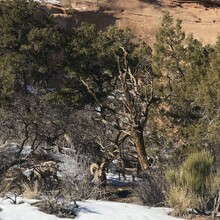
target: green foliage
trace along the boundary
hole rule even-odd
[[[201,116],[194,111],[194,109],[197,105],[196,99],[197,95],[198,87],[200,83],[201,79],[205,73],[206,69],[205,69],[208,62],[208,53],[199,41],[195,40],[192,36],[186,38],[181,26],[181,21],[177,19],[176,24],[173,19],[169,14],[170,13],[165,13],[162,22],[161,26],[156,36],[156,40],[154,46],[155,51],[153,57],[153,63],[154,71],[162,75],[167,76],[168,80],[164,78],[161,84],[163,87],[162,91],[167,88],[172,92],[170,98],[173,106],[172,111],[172,116],[182,123],[190,123]]]
[[[100,112],[108,111],[103,119],[113,121],[117,112],[122,113],[114,125],[115,127],[127,123],[126,128],[132,125],[147,121],[145,136],[145,144],[149,146],[157,146],[157,152],[166,147],[170,148],[175,146],[175,157],[182,160],[190,154],[179,170],[173,170],[167,175],[172,187],[168,194],[169,204],[173,206],[178,205],[181,214],[189,206],[199,206],[198,199],[202,201],[202,207],[209,196],[219,187],[219,173],[215,179],[212,172],[213,164],[219,168],[220,116],[220,73],[220,37],[214,45],[203,45],[191,35],[186,37],[182,29],[180,20],[176,21],[166,12],[157,35],[152,54],[151,49],[142,41],[138,39],[127,29],[122,30],[115,27],[110,27],[105,31],[98,31],[94,25],[84,23],[70,32],[63,34],[55,29],[53,19],[50,14],[42,10],[36,2],[24,0],[14,0],[0,3],[0,94],[1,108],[4,99],[10,104],[11,109],[15,109],[15,103],[21,103],[20,115],[16,114],[16,120],[23,123],[26,127],[20,129],[17,122],[15,128],[32,136],[33,129],[40,139],[46,139],[45,128],[50,132],[55,133],[47,135],[54,137],[52,144],[59,130],[60,118],[64,119],[64,115],[54,110],[54,106],[62,106],[63,113],[67,105],[81,108],[89,104],[101,106]],[[130,97],[133,104],[135,123],[129,121],[130,112],[124,101],[123,86],[119,77],[119,72],[128,73],[128,68],[133,76],[128,74],[126,79],[128,91],[126,95]],[[50,96],[57,104],[51,107],[48,97],[40,100],[42,95],[48,87],[51,79],[56,81],[56,92],[51,92]],[[40,93],[32,95],[26,87],[30,85]],[[9,114],[7,128],[11,128],[13,123]],[[209,149],[214,158],[206,151],[194,153],[198,150]],[[132,77],[140,84],[133,88]],[[127,133],[125,137],[132,134],[121,128],[120,132]],[[180,163],[176,159],[170,163]],[[146,111],[139,111],[144,106]],[[6,116],[4,108],[2,115]],[[53,112],[50,116],[47,111]],[[117,138],[123,140],[127,138]]]
[[[210,54],[210,64],[209,64],[207,69],[207,73],[203,79],[201,85],[201,93],[199,99],[203,102],[203,106],[206,111],[210,111],[210,113],[217,113],[219,110],[220,93],[218,87],[219,89],[220,83],[220,77],[219,73],[220,69],[218,64],[220,59],[220,37],[219,37],[214,48],[213,47],[214,51]]]
[[[13,68],[12,65],[16,63],[11,63],[10,60],[11,57],[5,56],[4,59],[5,60],[1,59],[0,66],[1,64],[0,75],[0,100],[4,99],[5,96],[10,95],[13,91],[14,80],[15,80],[13,75],[12,75],[8,69],[8,65],[9,66],[12,68]]]
[[[167,102],[171,108],[163,114],[169,115],[170,123],[175,126],[178,130],[175,137],[179,136],[180,143],[176,149],[176,155],[183,158],[189,153],[194,152],[199,149],[207,149],[214,153],[217,164],[219,160],[219,130],[220,126],[219,117],[220,101],[219,86],[219,38],[216,45],[203,45],[191,35],[186,37],[181,27],[181,21],[174,22],[173,18],[167,13],[165,13],[161,26],[156,37],[153,56],[153,66],[154,72],[160,76],[160,81],[155,86],[155,90],[167,97]]]
[[[171,186],[169,191],[167,197],[168,204],[172,204],[173,206],[177,208],[176,212],[180,212],[181,213],[185,212],[187,208],[198,208],[202,211],[206,211],[206,207],[207,203],[213,194],[219,187],[219,175],[214,173],[213,172],[213,158],[208,151],[202,151],[200,152],[193,153],[189,155],[189,156],[177,170],[171,170],[167,172],[167,178]],[[182,200],[178,198],[174,199],[174,194],[178,195],[178,191],[183,194]],[[185,210],[180,210],[178,211],[178,207],[183,207],[183,203],[185,205],[187,200],[187,206],[184,206]]]
[[[116,86],[118,79],[119,60],[120,65],[124,65],[122,57],[124,56],[122,48],[124,48],[127,52],[128,61],[131,65],[132,68],[136,68],[143,61],[141,52],[150,54],[150,50],[143,43],[135,38],[128,29],[122,30],[115,27],[110,27],[105,31],[98,31],[94,25],[83,23],[80,27],[74,28],[67,38],[68,44],[65,51],[65,62],[68,72],[68,76],[65,81],[67,83],[57,95],[57,99],[60,94],[65,101],[65,97],[69,97],[68,103],[77,106],[81,106],[87,103],[95,103],[103,101]],[[91,91],[87,91],[89,87]]]
[[[180,82],[173,87],[173,91],[175,94],[173,97],[172,102],[176,104],[173,112],[182,124],[182,138],[185,137],[189,145],[194,147],[196,149],[211,149],[215,156],[217,161],[219,161],[219,149],[218,145],[219,141],[219,127],[220,123],[219,112],[220,107],[219,104],[220,98],[219,89],[219,72],[218,65],[219,59],[218,42],[213,46],[208,45],[204,46],[199,42],[190,36],[187,39],[185,43],[186,52],[185,61],[185,75],[182,77]]]
[[[168,12],[166,12],[163,17],[162,23],[160,28],[156,36],[154,47],[153,65],[154,69],[155,72],[160,74],[170,76],[168,77],[173,78],[178,76],[182,76],[184,73],[182,68],[183,64],[182,60],[183,60],[185,52],[183,45],[183,42],[185,38],[185,34],[182,30],[181,24],[181,20],[177,20],[175,24],[173,19]]]
[[[27,41],[27,37],[32,28],[35,27],[42,28],[49,27],[53,24],[52,17],[48,13],[44,12],[39,8],[37,3],[32,0],[31,1],[21,0],[12,0],[14,1],[9,1],[2,3],[1,7],[2,11],[0,17],[0,39],[1,45],[0,43],[1,53],[8,50],[13,51],[19,51],[20,47]]]
[[[196,153],[192,153],[185,161],[181,167],[180,177],[178,185],[187,185],[188,191],[192,190],[192,192],[200,197],[204,197],[206,192],[207,191],[209,187],[211,182],[210,183],[211,175],[212,175],[211,170],[213,162],[213,158],[210,154],[210,153],[206,151]]]
[[[2,71],[4,71],[5,79],[2,83],[1,88],[1,96],[3,97],[10,96],[13,92],[23,91],[23,93],[27,93],[27,85],[35,86],[37,83],[45,86],[47,81],[56,70],[57,66],[57,62],[54,61],[54,53],[59,49],[60,41],[60,35],[54,28],[54,24],[51,15],[41,9],[37,3],[33,1],[19,0],[1,2],[0,25],[0,63]],[[8,85],[6,85],[8,81],[12,82]],[[8,86],[11,89],[7,89]]]
[[[184,66],[184,78],[183,76],[177,85],[176,83],[173,89],[177,97],[181,97],[181,100],[188,100],[188,101],[192,107],[197,106],[200,104],[197,99],[198,92],[200,85],[201,81],[204,77],[206,74],[207,65],[209,64],[209,52],[208,48],[203,46],[198,40],[194,39],[192,35],[191,35],[186,38],[186,39],[184,43],[185,53],[183,58]]]
[[[202,152],[196,153],[191,154],[182,165],[182,172],[180,181],[179,185],[187,185],[188,190],[192,190],[192,192],[200,197],[204,198],[207,191],[210,187],[211,182],[211,169],[213,161],[213,157],[211,156],[209,152],[203,151]]]

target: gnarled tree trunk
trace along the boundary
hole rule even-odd
[[[140,165],[142,170],[146,170],[148,169],[148,165],[147,154],[145,148],[144,140],[143,135],[143,130],[139,124],[138,127],[133,127],[132,131],[132,135],[131,137],[135,146],[137,153]]]

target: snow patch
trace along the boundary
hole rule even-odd
[[[0,208],[2,208],[2,210],[0,213],[0,220],[58,220],[62,219],[55,216],[44,213],[38,210],[38,208],[31,205],[32,202],[35,202],[30,200],[25,200],[21,199],[24,203],[16,205],[15,204],[11,204],[10,200],[8,200],[0,199]]]
[[[182,220],[179,218],[175,218],[167,214],[171,210],[167,208],[150,208],[146,206],[142,206],[131,204],[110,202],[108,201],[94,201],[90,200],[85,202],[76,202],[80,206],[77,210],[78,216],[74,219],[79,220],[139,220]],[[5,200],[0,197],[0,208],[4,209],[0,213],[0,219],[3,220],[60,220],[61,218],[41,212],[38,208],[31,205],[35,200],[30,200],[19,198],[19,201],[23,201],[25,203],[16,205],[15,204],[11,204],[10,200]],[[71,218],[64,218],[69,220]]]
[[[59,4],[61,2],[57,0],[35,0],[36,2],[45,3],[55,4]]]
[[[111,219],[118,220],[177,220],[177,219],[167,214],[170,210],[171,209],[165,208],[150,208],[145,206],[141,206],[132,204],[123,203],[119,203],[103,201],[89,201],[85,202],[79,202],[79,210],[78,215],[76,219],[79,220],[113,220]]]

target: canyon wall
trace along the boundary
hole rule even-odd
[[[64,1],[66,6],[71,13],[67,13],[66,9],[62,9],[64,13],[59,13],[57,12],[53,13],[56,18],[58,25],[66,29],[69,29],[80,24],[82,22],[88,22],[96,24],[98,28],[103,30],[110,25],[116,25],[121,28],[129,27],[134,34],[142,38],[150,45],[152,45],[154,41],[156,33],[160,25],[164,11],[169,11],[172,16],[176,19],[180,19],[183,21],[182,26],[184,31],[188,34],[192,33],[196,38],[205,44],[210,43],[214,43],[220,31],[220,7],[218,7],[218,2],[220,6],[220,0],[176,0],[100,0],[85,0],[87,1],[74,0]],[[199,4],[198,2],[206,3],[204,4]]]

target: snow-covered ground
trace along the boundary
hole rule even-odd
[[[4,209],[0,212],[0,220],[60,220],[60,218],[58,218],[52,215],[49,215],[39,211],[37,207],[31,206],[31,204],[27,203],[25,203],[17,205],[11,204],[7,202],[3,202],[2,204],[0,201],[0,208]]]
[[[58,0],[36,0],[34,1],[45,3],[58,4],[61,2]]]
[[[77,215],[76,220],[181,220],[168,215],[169,209],[165,208],[151,208],[144,206],[140,206],[132,204],[120,203],[113,202],[107,201],[92,201],[91,200],[84,202],[76,202],[80,207],[76,209]],[[10,199],[6,199],[0,198],[0,213],[0,220],[61,220],[61,218],[41,212],[38,208],[30,204],[35,201],[19,198],[18,197],[18,202],[22,201],[25,203],[14,205]],[[62,171],[60,174],[61,176],[72,167],[73,172],[72,176],[75,176],[77,171],[74,167],[76,166],[75,162],[72,158],[67,155],[60,155],[59,152],[56,156],[61,162],[60,167]],[[135,184],[142,180],[137,178],[135,182],[132,182],[132,176],[126,176],[127,180],[119,180],[117,174],[107,173],[108,184],[116,186],[122,186],[126,185]],[[27,158],[31,151],[31,146],[25,146],[22,152],[22,158]],[[12,148],[16,153],[17,148],[16,144],[12,144]]]
[[[76,219],[79,220],[177,220],[177,219],[167,214],[170,210],[166,208],[149,208],[149,207],[130,204],[124,203],[120,203],[104,201],[88,201],[84,203],[78,203],[80,206],[78,215]]]
[[[137,184],[135,183],[140,182],[143,180],[140,178],[135,178],[135,182],[134,183],[131,175],[126,175],[126,180],[122,179],[124,178],[122,176],[120,181],[119,178],[118,174],[108,173],[107,174],[107,181],[109,185],[120,186],[124,186],[132,184]]]
[[[110,202],[106,201],[87,201],[85,202],[76,202],[80,206],[77,210],[78,216],[77,214],[76,220],[182,220],[168,215],[169,209],[165,208],[151,208],[144,206],[140,206],[131,204]],[[0,197],[0,207],[3,211],[0,211],[0,220],[60,220],[61,218],[41,212],[36,207],[32,206],[30,200],[24,200],[24,204],[12,205],[10,200],[5,200]]]

